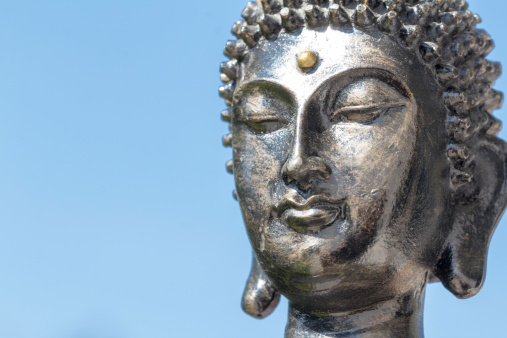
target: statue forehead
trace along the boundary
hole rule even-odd
[[[330,78],[336,75],[353,69],[376,68],[386,70],[405,82],[409,82],[407,77],[414,76],[414,65],[417,69],[422,65],[413,54],[388,37],[378,32],[371,33],[360,31],[344,31],[329,29],[321,31],[304,29],[298,34],[282,34],[275,40],[264,40],[251,50],[241,65],[241,70],[237,88],[255,81],[270,81],[275,82],[289,89],[299,97],[312,92]],[[297,56],[304,51],[311,51],[316,53],[320,59],[318,65],[312,72],[304,72],[298,67]]]

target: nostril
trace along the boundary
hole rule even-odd
[[[298,181],[298,180],[300,176],[300,171],[303,166],[303,160],[299,156],[297,157],[292,157],[287,160],[282,169],[282,178],[285,183],[287,185],[294,181]]]
[[[289,183],[288,182],[287,186],[292,189],[294,190],[300,195],[305,198],[309,198],[311,196],[312,192],[312,188],[308,186],[303,186],[297,181],[293,181]]]
[[[284,165],[282,171],[282,178],[285,184],[297,190],[305,192],[310,190],[315,183],[319,181],[327,180],[330,176],[332,172],[330,167],[323,158],[316,156],[311,156],[303,158],[300,156],[294,156],[296,157],[289,158]]]
[[[284,171],[282,174],[282,178],[285,184],[287,185],[291,184],[294,180],[288,173]]]

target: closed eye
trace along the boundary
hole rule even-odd
[[[287,121],[280,119],[265,117],[267,118],[248,118],[241,121],[255,134],[264,134],[271,133],[283,128],[288,124]]]
[[[401,103],[395,103],[377,104],[356,106],[342,107],[334,111],[334,112],[330,118],[331,123],[352,123],[369,124],[373,123],[388,114],[391,110],[396,109],[400,109],[406,107],[406,105]]]

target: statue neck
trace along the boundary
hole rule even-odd
[[[340,313],[336,313],[323,316],[305,313],[290,306],[289,313],[289,321],[286,330],[285,338],[301,337],[308,338],[316,338],[333,337],[337,338],[346,337],[370,338],[377,337],[398,337],[423,338],[423,311],[425,284],[423,287],[391,300],[376,304],[369,308]]]

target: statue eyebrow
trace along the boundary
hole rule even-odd
[[[387,72],[382,72],[376,76],[372,77],[373,78],[387,84],[394,89],[395,89],[401,94],[408,99],[410,99],[413,97],[407,87],[392,74],[391,74]]]
[[[295,106],[295,101],[294,94],[289,90],[285,87],[275,82],[270,81],[266,80],[257,80],[248,83],[240,87],[236,92],[233,99],[234,104],[238,103],[246,96],[255,92],[256,88],[259,93],[266,95],[266,94],[276,99],[280,100],[286,104],[291,107]]]
[[[378,68],[357,68],[355,69],[351,69],[337,74],[324,83],[321,87],[325,87],[331,82],[341,82],[341,89],[347,88],[346,86],[366,80],[371,79],[377,80],[388,85],[392,88],[398,91],[401,95],[410,100],[412,99],[412,94],[406,85],[393,74],[386,70]]]

